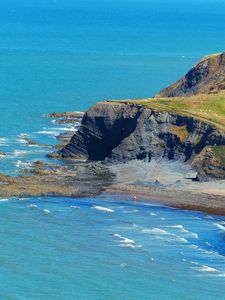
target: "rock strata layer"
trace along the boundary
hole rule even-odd
[[[225,145],[225,135],[216,129],[211,125],[194,119],[194,118],[167,112],[161,112],[153,110],[145,106],[131,103],[113,102],[99,102],[86,112],[82,120],[81,125],[78,131],[64,148],[57,153],[58,157],[114,162],[124,162],[135,159],[138,159],[150,161],[153,157],[157,159],[166,158],[172,160],[192,161],[196,155],[201,153],[206,146],[211,145]]]
[[[203,94],[217,93],[220,91],[225,89],[225,52],[217,54],[211,55],[205,57],[190,70],[186,75],[176,82],[168,87],[159,92],[156,96],[159,97],[176,97],[183,96],[185,97],[195,95],[200,93]]]

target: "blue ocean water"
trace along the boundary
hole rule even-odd
[[[0,200],[0,233],[1,239],[0,260],[1,264],[0,281],[0,295],[1,299],[121,299],[206,299],[215,300],[224,299],[225,261],[224,239],[225,229],[225,219],[220,217],[205,215],[200,213],[183,211],[168,208],[152,203],[135,203],[110,198],[106,199],[68,199],[60,198],[47,199],[43,198],[26,200],[22,199]],[[43,212],[44,208],[50,212],[46,216]]]
[[[40,115],[55,111],[83,111],[100,100],[149,97],[181,76],[204,55],[224,50],[225,15],[225,2],[217,0],[169,0],[114,0],[87,0],[81,1],[61,0],[1,0],[0,7],[0,150],[7,153],[7,158],[0,158],[0,171],[13,175],[20,169],[39,159],[45,159],[46,148],[26,145],[23,137],[28,137],[42,143],[56,143],[55,136],[66,129],[75,131],[77,127],[58,126]],[[225,270],[224,255],[225,218],[166,208],[153,203],[135,203],[114,199],[106,199],[50,199],[46,198],[32,199],[0,199],[0,235],[1,239],[0,256],[0,299],[174,299],[223,299]],[[47,209],[51,212],[46,216],[42,209]],[[38,205],[31,209],[30,204]],[[103,207],[114,210],[109,212]],[[78,205],[79,209],[71,208]]]

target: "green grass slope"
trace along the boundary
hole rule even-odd
[[[201,94],[190,97],[159,98],[137,99],[138,100],[122,101],[123,102],[130,103],[134,103],[146,106],[157,111],[164,111],[192,117],[198,120],[214,125],[218,129],[225,132],[225,91],[223,91],[218,94],[214,94],[208,95]]]

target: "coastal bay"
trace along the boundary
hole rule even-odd
[[[225,4],[218,0],[192,1],[165,0],[62,0],[1,0],[0,8],[0,182],[0,299],[77,300],[160,300],[224,300],[225,259],[224,242],[225,227],[224,204],[224,151],[223,144],[224,118],[223,65],[224,36],[225,28],[224,18]],[[194,95],[204,88],[208,95]],[[207,73],[213,86],[209,84]]]

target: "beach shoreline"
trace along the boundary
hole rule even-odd
[[[125,200],[131,200],[138,203],[140,201],[155,202],[166,206],[184,210],[195,211],[199,211],[205,213],[225,216],[225,196],[216,194],[212,194],[199,192],[189,191],[173,190],[164,189],[160,187],[146,187],[134,185],[130,185],[116,184],[117,185],[112,185],[106,188],[100,196],[104,198],[108,195],[113,195],[113,197],[118,198]]]
[[[51,164],[47,164],[41,161],[33,162],[31,170],[24,170],[18,177],[10,177],[0,173],[0,179],[2,183],[0,193],[0,198],[11,197],[38,197],[42,196],[51,197],[63,197],[74,198],[95,197],[103,198],[108,195],[120,199],[136,201],[151,201],[160,203],[164,205],[180,209],[196,211],[225,216],[225,194],[224,181],[205,182],[203,183],[193,181],[186,176],[193,174],[188,165],[181,164],[177,162],[153,162],[149,163],[141,161],[133,161],[125,164],[107,165],[95,162],[72,162],[63,166]]]

